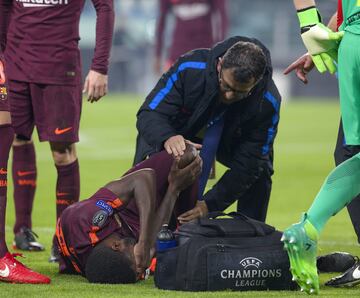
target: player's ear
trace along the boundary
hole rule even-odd
[[[112,250],[116,251],[120,251],[122,246],[122,245],[121,241],[117,240],[114,240],[111,245]]]

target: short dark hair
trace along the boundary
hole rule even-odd
[[[264,74],[266,66],[266,58],[264,53],[262,49],[257,45],[251,42],[238,41],[240,42],[235,43],[232,47],[228,49],[223,57],[222,67],[225,69],[233,69],[233,73],[234,77],[237,82],[249,82],[253,78],[257,81],[262,78]]]
[[[135,283],[137,279],[136,278],[136,273],[132,267],[133,263],[127,254],[112,250],[110,247],[104,245],[98,244],[93,250],[89,256],[86,263],[85,271],[85,275],[89,282],[92,283],[120,284]]]

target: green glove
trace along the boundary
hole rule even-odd
[[[320,17],[315,7],[310,7],[304,10],[298,11],[298,16],[301,28],[301,36],[305,46],[312,57],[314,63],[319,72],[323,73],[328,70],[331,74],[336,71],[336,66],[333,60],[337,61],[337,52],[338,46],[345,32],[334,32],[332,31],[321,23]]]

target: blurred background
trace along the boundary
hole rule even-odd
[[[274,77],[285,101],[298,96],[311,96],[321,100],[322,98],[337,97],[337,87],[336,78],[328,74],[322,75],[314,72],[310,74],[310,84],[304,88],[303,84],[298,81],[294,75],[285,76],[281,74],[286,66],[305,52],[300,36],[298,23],[291,0],[225,0],[227,19],[227,31],[225,37],[240,35],[259,38],[271,51],[274,70]],[[116,22],[110,66],[109,79],[110,92],[135,93],[139,95],[147,95],[160,76],[154,70],[156,39],[156,28],[160,13],[160,0],[115,0],[116,12]],[[91,62],[95,41],[95,32],[96,14],[91,1],[87,1],[81,18],[80,34],[81,38],[81,46],[83,61],[83,75],[87,73]],[[175,20],[174,14],[168,13],[166,17],[166,25],[164,29],[164,41],[162,45],[162,53],[166,53],[170,48]],[[317,0],[318,5],[322,14],[323,22],[327,23],[336,8],[336,0]]]

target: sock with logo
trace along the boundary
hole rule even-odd
[[[14,227],[14,232],[15,234],[23,227],[31,228],[32,224],[31,217],[36,187],[37,172],[36,165],[36,161],[35,148],[33,143],[17,146],[13,146],[13,158],[12,173],[14,185],[14,196],[16,219]]]
[[[67,165],[55,165],[58,173],[56,189],[56,212],[57,220],[61,216],[62,212],[70,205],[74,203],[79,201],[80,189],[80,180],[79,165],[78,160],[74,161],[74,162]]]
[[[13,127],[9,124],[4,124],[0,126],[0,258],[4,256],[8,251],[6,244],[5,237],[5,217],[6,213],[7,193],[7,168],[9,153],[13,141],[14,135]]]
[[[308,219],[313,225],[319,233],[322,231],[326,223],[330,217],[335,215],[356,197],[360,192],[360,152],[358,154],[349,159],[338,166],[329,174],[316,197],[312,205],[307,213]]]

